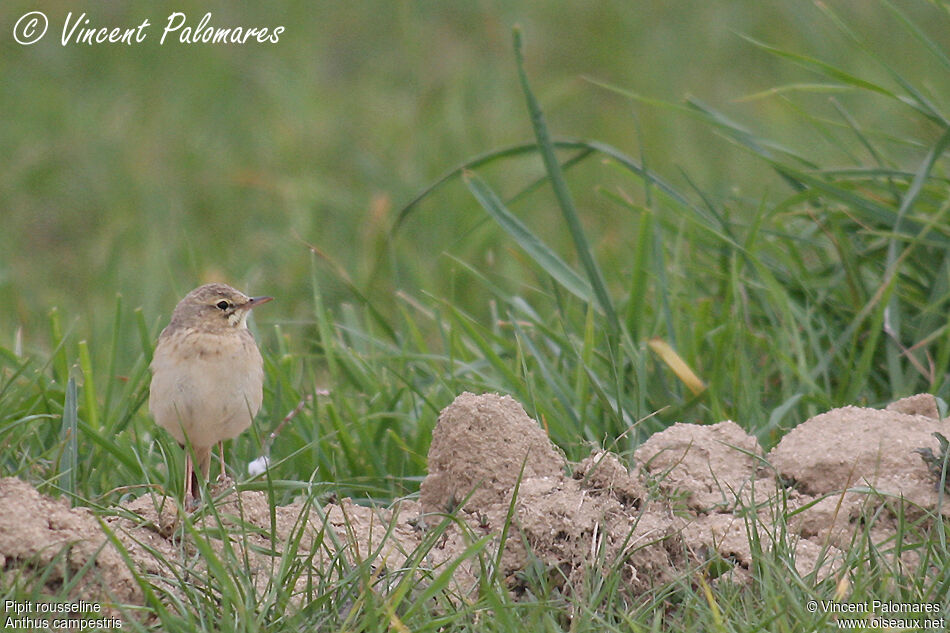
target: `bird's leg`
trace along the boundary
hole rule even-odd
[[[221,474],[218,476],[215,489],[219,492],[233,485],[234,481],[229,477],[226,471],[226,466],[224,457],[223,440],[218,443],[221,468]]]
[[[200,492],[196,475],[194,471],[191,456],[186,453],[185,460],[184,495],[184,500],[186,509],[190,509],[197,506],[197,500]]]
[[[219,447],[219,454],[221,469],[220,481],[225,481],[227,478],[224,455],[223,445],[223,441],[219,441],[218,445]]]
[[[186,468],[190,475],[192,505],[192,509],[199,505],[201,498],[201,480],[207,481],[210,467],[210,456],[211,448],[198,447],[190,446],[189,448],[194,451],[194,459],[190,451],[186,456]]]

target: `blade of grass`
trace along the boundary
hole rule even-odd
[[[783,50],[747,35],[738,34],[744,39],[755,47],[792,62],[819,75],[831,78],[844,84],[885,96],[892,99],[899,100],[898,96],[893,92],[875,83],[858,77],[821,60],[801,54]],[[925,112],[929,117],[933,114]]]
[[[695,396],[697,396],[706,390],[707,386],[695,373],[692,369],[672,347],[667,342],[657,338],[653,338],[648,341],[649,347],[670,369],[691,392]]]
[[[920,27],[910,19],[906,15],[903,11],[888,0],[882,0],[882,4],[896,16],[905,29],[909,32],[919,41],[923,44],[926,48],[940,63],[946,70],[950,70],[950,59],[941,46],[928,37]]]
[[[67,382],[63,410],[61,432],[61,439],[63,443],[63,452],[59,467],[60,477],[58,481],[60,487],[67,492],[73,506],[77,496],[76,479],[76,473],[78,462],[78,399],[76,381],[71,376]]]
[[[533,233],[513,214],[505,206],[495,193],[474,172],[466,172],[463,176],[463,180],[482,207],[521,247],[548,274],[572,294],[586,302],[592,301],[592,287],[563,261],[537,235]]]
[[[136,327],[139,337],[139,342],[146,359],[146,365],[150,364],[153,356],[153,349],[152,336],[149,331],[142,308],[135,308],[134,314],[135,316]]]
[[[90,427],[97,431],[99,430],[99,418],[92,364],[86,340],[81,340],[78,344],[80,363],[80,368],[82,372],[84,382],[83,386],[88,423]]]
[[[559,401],[570,418],[573,428],[580,428],[581,424],[572,400],[569,396],[561,378],[556,371],[556,368],[550,367],[537,347],[519,323],[518,319],[514,315],[510,315],[510,319],[518,340],[525,345],[535,362],[534,364],[540,371],[547,384],[554,392],[555,398]]]
[[[907,94],[897,96],[899,101],[914,108],[935,122],[945,125],[949,123],[930,100],[900,73],[895,70],[890,63],[880,57],[871,46],[850,27],[847,20],[840,18],[831,7],[824,3],[817,3],[817,8],[844,34],[857,44],[867,56],[883,67],[888,74]]]
[[[600,269],[597,265],[580,222],[578,214],[558,161],[554,153],[554,147],[539,103],[531,90],[524,65],[522,34],[520,27],[515,27],[514,32],[514,47],[519,80],[525,96],[530,116],[544,164],[576,250],[598,301],[607,318],[607,323],[611,331],[615,333],[620,331],[619,321]]]
[[[888,244],[886,259],[887,269],[896,270],[902,256],[900,250],[908,248],[904,243],[905,225],[908,212],[914,205],[938,158],[942,156],[950,143],[950,126],[948,126],[936,143],[931,149],[915,174],[910,186],[902,199],[893,224],[892,237]],[[903,392],[902,350],[900,344],[903,339],[902,328],[902,306],[895,293],[888,300],[884,314],[885,328],[891,338],[886,348],[888,370],[891,382],[897,388],[896,393]]]
[[[62,384],[68,379],[68,361],[66,356],[65,339],[63,333],[61,320],[58,308],[53,307],[49,314],[51,343],[55,348],[52,359],[55,379]]]
[[[118,351],[120,347],[121,319],[123,308],[122,295],[117,292],[113,322],[109,362],[106,375],[106,390],[103,409],[104,417],[109,419],[112,405],[114,387],[116,382],[115,378],[118,359]]]

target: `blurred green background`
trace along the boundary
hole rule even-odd
[[[808,126],[806,118],[832,109],[827,95],[812,95],[813,108],[803,117],[800,103],[780,98],[740,99],[781,84],[816,80],[808,71],[753,47],[742,34],[880,79],[887,71],[858,52],[812,2],[739,0],[712,3],[603,1],[595,3],[467,2],[93,2],[4,2],[0,8],[0,341],[7,347],[20,335],[27,350],[48,347],[47,312],[58,305],[68,330],[95,343],[109,337],[116,292],[128,307],[142,306],[149,324],[163,323],[177,299],[200,282],[220,280],[280,299],[259,320],[295,326],[311,314],[311,244],[323,254],[315,271],[331,307],[352,298],[336,272],[341,270],[382,305],[398,290],[447,297],[477,312],[485,298],[453,270],[455,256],[513,287],[523,284],[517,249],[484,214],[461,184],[450,185],[426,199],[394,236],[389,233],[400,208],[441,174],[480,153],[533,138],[512,55],[511,29],[519,23],[525,32],[527,71],[556,136],[601,139],[636,157],[642,154],[657,173],[688,189],[687,180],[717,201],[788,195],[788,189],[765,165],[718,137],[710,127],[668,109],[645,106],[596,85],[592,80],[676,104],[693,97],[822,159],[823,165],[845,164],[853,139],[827,138]],[[613,186],[611,171],[594,162],[569,174],[588,231],[611,281],[621,280],[635,239],[635,218],[597,195]],[[874,41],[881,60],[900,66],[906,78],[931,89],[935,63],[906,32],[897,31],[885,4],[863,1],[830,3],[849,26]],[[286,26],[278,44],[207,45],[157,41],[171,12],[184,11],[192,27],[210,10],[213,26]],[[149,39],[140,44],[60,45],[63,22],[68,12],[87,12],[91,26],[130,27],[150,19]],[[893,106],[856,93],[833,95],[867,126],[882,122],[895,137],[914,137],[918,123],[894,115]],[[514,209],[571,262],[570,240],[544,190],[532,205]],[[41,9],[51,19],[48,35],[35,46],[19,46],[11,33],[19,15]],[[505,164],[505,181],[492,183],[505,195],[543,174],[537,155]],[[946,42],[950,32],[941,6],[918,3],[903,9],[937,41]]]

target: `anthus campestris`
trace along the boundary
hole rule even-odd
[[[272,299],[268,297],[249,297],[225,284],[213,283],[198,287],[186,295],[176,306],[169,324],[160,335],[151,365],[153,375],[150,387],[149,409],[158,424],[167,430],[186,449],[185,474],[185,502],[197,500],[200,492],[197,470],[207,479],[209,474],[211,449],[215,444],[219,445],[223,479],[225,475],[222,441],[235,437],[249,427],[262,402],[263,360],[254,339],[246,325],[246,320],[251,309]],[[197,462],[193,466],[189,444]]]

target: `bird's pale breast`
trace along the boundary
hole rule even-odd
[[[226,332],[222,334],[180,330],[160,338],[153,357],[149,408],[157,423],[168,431],[182,444],[186,434],[193,447],[207,447],[238,435],[250,425],[262,402],[263,360],[249,330],[241,329]]]

